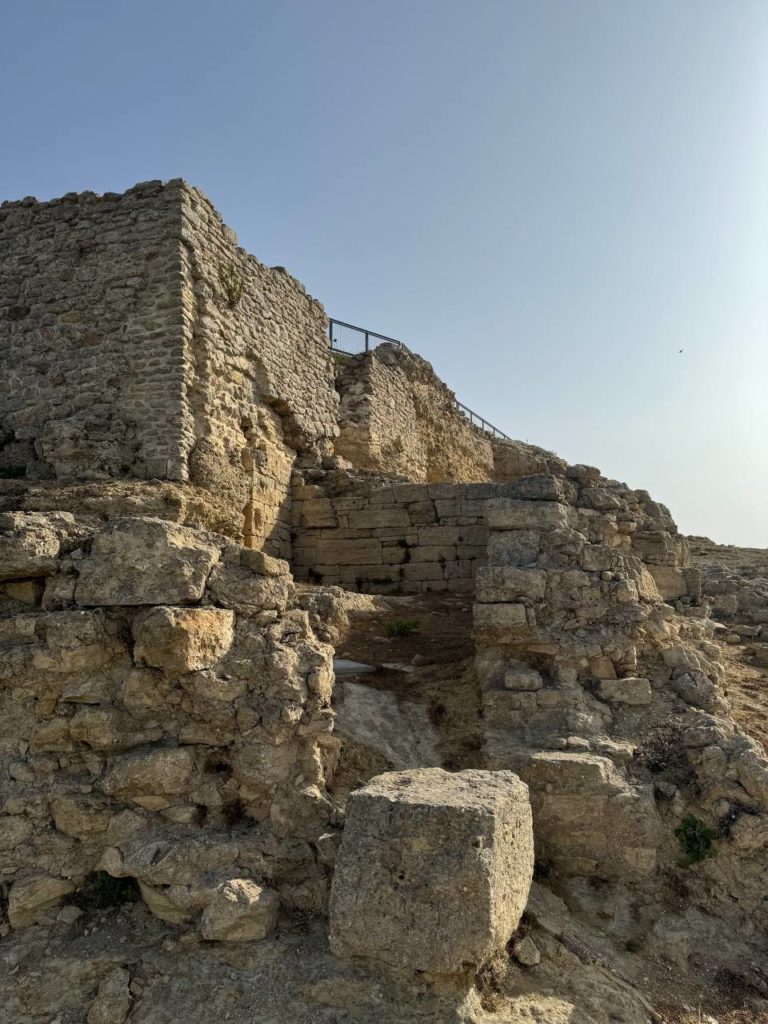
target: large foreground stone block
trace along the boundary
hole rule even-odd
[[[158,519],[146,518],[127,518],[109,523],[94,536],[90,557],[83,562],[75,593],[76,603],[82,606],[97,605],[128,606],[158,604],[188,604],[201,599],[210,570],[220,557],[220,549],[210,541],[210,535]]]
[[[473,770],[452,774],[436,767],[382,774],[351,795],[332,888],[330,912],[330,945],[337,955],[375,958],[397,968],[456,974],[484,963],[508,941],[526,905],[533,869],[533,836],[527,787],[514,773]]]

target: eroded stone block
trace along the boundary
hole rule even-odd
[[[209,608],[158,607],[139,614],[133,624],[133,634],[136,641],[134,655],[136,660],[142,660],[149,665],[169,672],[182,674],[211,668],[230,648],[233,641],[234,612],[230,610]]]
[[[94,536],[90,557],[82,563],[75,591],[75,602],[80,605],[108,605],[188,604],[198,601],[202,596],[209,573],[219,558],[220,550],[198,531],[158,519],[146,518],[127,518],[109,523]]]
[[[274,928],[277,922],[280,901],[277,893],[248,879],[231,879],[221,884],[217,889],[216,894],[203,913],[201,923],[201,933],[204,939],[224,941],[257,941],[266,937]]]
[[[330,944],[337,955],[370,957],[402,969],[454,974],[482,964],[506,943],[518,923],[526,903],[532,875],[533,839],[527,787],[512,773],[472,770],[453,774],[434,768],[382,774],[351,795],[333,882],[330,915]]]

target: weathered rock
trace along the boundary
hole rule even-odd
[[[78,712],[69,722],[69,732],[73,740],[86,743],[95,750],[120,750],[156,741],[162,737],[162,730],[158,727],[144,728],[130,715],[113,708],[91,708]]]
[[[158,607],[139,614],[133,622],[133,634],[135,639],[134,658],[167,672],[181,674],[210,668],[227,653],[233,642],[234,613],[229,610],[210,608],[188,608]]]
[[[257,941],[266,937],[274,928],[277,922],[280,901],[278,894],[247,879],[230,879],[219,886],[213,899],[203,912],[201,923],[201,933],[204,939],[224,941]]]
[[[73,517],[63,513],[50,514],[13,512],[0,514],[0,581],[47,576],[55,571],[60,550],[60,540],[63,527],[74,522]]]
[[[127,518],[107,524],[94,536],[90,556],[80,565],[80,573],[75,590],[75,599],[80,606],[103,605],[189,604],[200,600],[209,574],[220,555],[219,548],[198,531],[157,519],[145,518]]]
[[[5,851],[12,850],[29,838],[33,830],[31,822],[25,817],[18,815],[11,816],[4,815],[0,817],[0,850]]]
[[[188,747],[179,747],[138,752],[117,757],[105,776],[103,786],[105,793],[131,797],[157,796],[162,797],[176,796],[188,790],[194,771],[194,755]]]
[[[504,687],[509,690],[520,691],[535,691],[541,689],[543,685],[543,679],[540,672],[523,662],[513,661],[507,662],[507,666],[504,676]]]
[[[123,1024],[131,1005],[131,1000],[129,988],[130,976],[127,970],[115,966],[101,981],[97,995],[90,1007],[87,1018],[87,1024]]]
[[[491,773],[474,770],[453,774],[435,768],[382,774],[351,795],[332,888],[330,916],[330,942],[337,955],[370,957],[399,968],[453,974],[482,964],[505,944],[524,910],[532,875],[533,846],[527,788],[510,772]]]
[[[632,677],[628,677],[620,679],[601,679],[598,684],[598,692],[601,698],[610,702],[638,706],[648,705],[652,703],[652,689],[648,679]]]
[[[524,936],[515,943],[512,951],[515,958],[518,962],[524,966],[537,966],[541,961],[541,954],[533,939],[528,936]]]
[[[630,786],[607,758],[585,753],[544,751],[533,754],[519,769],[530,788],[538,855],[566,874],[594,876],[610,879],[640,879],[652,874],[656,868],[658,848],[661,840],[661,823],[657,813],[651,786]]]
[[[75,890],[75,884],[67,879],[44,874],[40,874],[15,881],[11,887],[8,910],[9,920],[13,928],[21,928],[33,923],[46,911],[57,905],[63,897]]]
[[[77,794],[53,797],[50,802],[52,816],[57,829],[67,835],[84,840],[106,832],[112,815],[112,810],[104,800],[94,796]]]

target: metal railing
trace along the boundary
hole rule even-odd
[[[406,347],[401,341],[340,321],[330,318],[329,323],[329,337],[331,348],[345,355],[352,355],[363,351],[368,352],[371,347],[371,339],[374,339],[374,348],[380,342],[391,343],[405,349]],[[347,344],[353,345],[352,349],[346,348]]]
[[[402,341],[344,322],[329,318],[329,340],[332,351],[348,356],[369,351],[381,342],[393,344],[405,350],[410,351]],[[454,398],[454,402],[457,408],[469,421],[471,425],[495,438],[512,440],[507,434],[500,430],[468,407]]]

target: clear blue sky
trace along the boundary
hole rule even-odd
[[[73,190],[121,190],[142,179],[182,176],[206,191],[250,252],[293,271],[334,316],[401,338],[430,360],[463,401],[510,434],[555,450],[571,461],[588,462],[667,503],[684,532],[706,533],[721,542],[768,546],[768,3],[761,0],[130,0],[5,0],[0,11],[0,82],[2,105],[0,198],[51,197]]]

